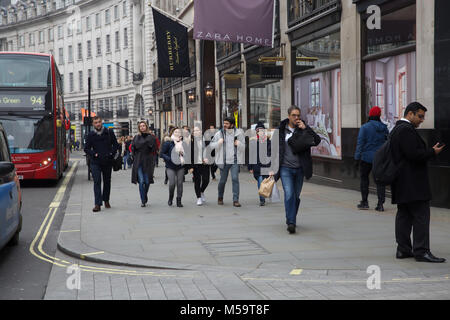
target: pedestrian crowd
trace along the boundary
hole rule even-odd
[[[244,132],[236,127],[234,117],[225,118],[220,129],[210,127],[211,139],[207,139],[199,126],[181,128],[171,125],[160,141],[145,121],[138,122],[138,135],[122,137],[117,140],[113,130],[104,127],[99,116],[93,118],[94,130],[88,133],[84,150],[91,160],[91,169],[94,182],[95,205],[92,211],[99,212],[103,202],[106,208],[112,207],[109,202],[111,183],[112,163],[119,155],[123,160],[123,169],[131,169],[131,183],[138,184],[142,208],[147,206],[150,185],[154,183],[154,171],[160,157],[165,162],[165,175],[164,184],[168,184],[168,205],[172,206],[175,197],[177,207],[182,207],[183,187],[186,175],[192,175],[196,198],[196,205],[201,206],[206,202],[205,192],[210,182],[210,176],[215,181],[217,168],[220,172],[218,187],[217,205],[224,205],[225,186],[231,172],[233,207],[242,207],[239,200],[240,190],[239,176],[242,165],[245,161],[246,142]],[[370,109],[368,120],[360,129],[354,154],[355,166],[360,172],[360,186],[362,199],[357,208],[363,210],[368,210],[369,177],[372,170],[376,185],[378,201],[375,210],[384,212],[385,192],[386,184],[375,175],[378,153],[389,142],[391,162],[399,164],[395,172],[395,181],[391,183],[392,203],[398,207],[395,225],[398,259],[413,257],[418,261],[435,262],[445,262],[444,258],[437,258],[430,251],[429,234],[431,192],[428,179],[427,162],[437,156],[446,145],[438,143],[429,148],[416,130],[424,120],[427,109],[418,102],[412,102],[406,109],[402,117],[390,133],[381,119],[381,109],[376,106]],[[263,122],[257,122],[254,136],[249,137],[250,153],[247,168],[256,181],[259,190],[266,181],[281,181],[284,192],[284,202],[287,231],[291,234],[296,233],[297,218],[304,179],[309,179],[313,176],[311,150],[321,142],[321,138],[301,117],[301,109],[292,105],[288,110],[288,117],[281,122],[276,134],[267,130]],[[266,198],[259,192],[259,206],[266,206]],[[100,186],[103,177],[103,192]],[[411,232],[414,238],[411,244]]]

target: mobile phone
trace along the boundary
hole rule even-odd
[[[439,148],[443,147],[444,145],[445,147],[445,143],[439,142],[438,147]]]

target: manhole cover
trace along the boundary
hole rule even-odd
[[[218,240],[202,241],[201,243],[210,254],[215,257],[241,256],[254,255],[270,254],[271,253],[251,239],[247,238],[241,239],[228,239]]]

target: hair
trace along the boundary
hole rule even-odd
[[[97,116],[92,117],[92,121],[98,120],[98,119],[102,120],[102,118],[100,116],[96,115]]]
[[[423,110],[425,112],[427,112],[427,108],[423,106],[423,105],[418,102],[412,102],[407,106],[404,113],[405,118],[409,112],[413,112],[415,115],[419,110]]]
[[[226,121],[233,125],[235,125],[235,121],[233,117],[227,117],[224,119],[224,123]]]
[[[381,122],[381,117],[379,116],[369,116],[368,119],[368,121],[373,120]]]
[[[294,105],[293,105],[289,107],[288,110],[288,115],[289,115],[293,112],[291,111],[298,110],[300,112],[301,112],[300,108]]]
[[[140,124],[143,123],[146,125],[146,129],[147,128],[145,133],[150,133],[148,124],[146,123],[148,122],[141,120],[143,121],[139,121],[138,124],[138,130],[139,132],[137,133],[141,135],[142,133],[139,127],[140,127]]]
[[[179,128],[175,126],[176,127],[172,127],[169,132],[169,137],[173,137],[172,136],[175,131],[175,130],[179,129]]]

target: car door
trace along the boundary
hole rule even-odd
[[[7,243],[17,230],[19,223],[19,209],[18,192],[15,180],[15,173],[6,175],[0,177],[0,247],[3,247]],[[4,132],[0,129],[0,161],[5,161],[10,162],[11,160]]]

